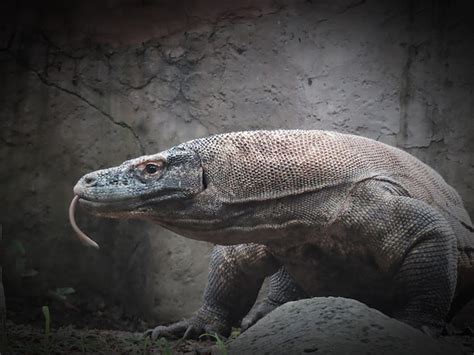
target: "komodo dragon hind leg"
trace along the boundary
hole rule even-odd
[[[391,312],[395,318],[432,334],[439,334],[445,324],[456,287],[457,273],[457,242],[454,232],[442,214],[436,209],[421,201],[395,193],[386,182],[372,180],[362,184],[348,197],[347,206],[341,213],[340,220],[349,228],[358,232],[371,246],[378,257],[380,267],[394,273],[394,307]]]
[[[254,244],[242,244],[230,246],[216,246],[213,250],[211,257],[208,279],[203,298],[203,303],[200,309],[191,318],[166,326],[159,326],[144,333],[154,339],[161,337],[174,338],[180,337],[197,339],[203,333],[218,334],[225,337],[230,335],[231,327],[239,324],[242,319],[248,312],[253,305],[255,301],[264,279],[278,270],[280,266],[271,254],[267,251],[265,246]]]
[[[456,285],[457,269],[457,253],[455,240],[449,225],[438,220],[420,228],[423,234],[420,241],[413,246],[406,255],[402,264],[395,278],[395,285],[398,295],[397,299],[402,301],[398,308],[394,310],[394,317],[418,328],[430,335],[439,335],[445,326]]]
[[[298,285],[291,275],[290,275],[285,267],[281,267],[276,273],[270,276],[269,281],[269,285],[267,297],[258,305],[243,319],[241,327],[242,331],[244,331],[254,324],[260,319],[281,305],[288,302],[308,297]]]

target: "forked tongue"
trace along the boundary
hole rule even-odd
[[[94,248],[99,249],[99,245],[93,240],[80,230],[75,220],[75,212],[78,200],[79,200],[79,196],[76,195],[73,199],[70,205],[69,210],[69,217],[70,223],[72,227],[83,244],[94,247]]]

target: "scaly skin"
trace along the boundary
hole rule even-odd
[[[228,335],[232,326],[239,324],[252,307],[264,278],[271,277],[269,293],[265,302],[242,322],[244,329],[279,305],[297,298],[329,295],[354,298],[427,332],[439,332],[448,318],[472,296],[474,278],[470,252],[474,247],[473,226],[459,195],[433,170],[412,156],[398,149],[366,138],[323,131],[256,131],[224,134],[187,142],[160,153],[127,161],[120,166],[91,173],[80,179],[74,189],[80,204],[92,213],[103,216],[147,219],[187,237],[219,244],[214,249],[202,307],[189,319],[166,327],[160,326],[149,332],[153,336],[179,336],[196,337],[204,332]]]

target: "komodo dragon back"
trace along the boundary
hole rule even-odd
[[[236,202],[270,200],[286,196],[356,183],[371,178],[386,179],[406,191],[409,196],[423,201],[435,207],[446,217],[458,237],[458,247],[461,251],[460,260],[462,266],[471,268],[471,259],[469,251],[474,248],[473,225],[460,196],[437,172],[411,155],[399,149],[374,140],[358,136],[327,131],[309,130],[275,130],[273,131],[250,131],[221,134],[199,139],[186,143],[198,150],[208,175],[214,177],[213,182],[223,201]]]
[[[422,200],[452,216],[468,227],[472,228],[472,223],[459,195],[436,171],[404,151],[380,142],[358,136],[325,131],[309,130],[277,130],[273,131],[249,131],[216,135],[186,143],[198,149],[204,165],[208,168],[208,174],[215,177],[214,182],[219,190],[223,199],[234,202],[271,199],[342,185],[355,183],[373,177],[387,178],[400,185],[413,197]]]

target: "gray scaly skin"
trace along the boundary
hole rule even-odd
[[[472,295],[474,280],[471,254],[474,249],[474,236],[472,223],[457,192],[432,169],[406,152],[367,138],[325,131],[279,130],[228,133],[190,141],[157,154],[126,161],[120,166],[90,173],[81,178],[74,189],[80,204],[93,214],[109,217],[139,218],[152,221],[183,236],[217,244],[212,253],[209,276],[201,307],[191,319],[153,329],[152,336],[179,336],[194,337],[206,332],[228,335],[232,325],[239,325],[254,303],[265,277],[271,277],[267,300],[243,322],[245,328],[280,304],[303,297],[324,296],[341,296],[357,299],[402,321],[430,332],[439,332],[445,323]]]

